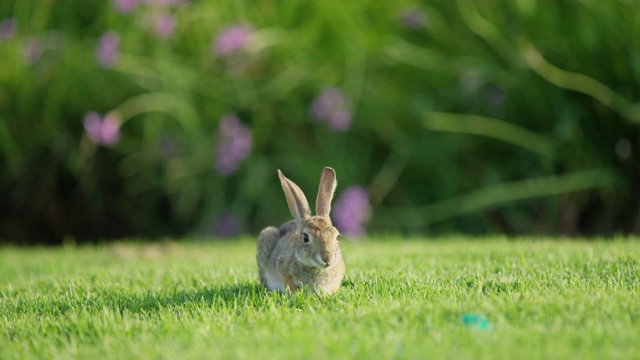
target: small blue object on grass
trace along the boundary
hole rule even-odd
[[[488,320],[486,316],[479,314],[469,313],[463,314],[462,320],[465,326],[478,329],[485,330],[490,330],[492,327]]]

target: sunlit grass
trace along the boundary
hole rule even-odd
[[[344,286],[334,297],[319,297],[304,293],[292,296],[266,292],[258,285],[254,243],[250,239],[238,243],[194,242],[141,245],[124,243],[106,246],[26,249],[2,248],[0,256],[0,358],[377,358],[631,358],[640,352],[637,336],[640,331],[640,243],[636,241],[552,241],[548,239],[520,239],[512,242],[504,238],[469,239],[460,237],[432,240],[343,242],[348,268]],[[466,326],[461,319],[469,313],[486,316],[490,325],[487,329]]]

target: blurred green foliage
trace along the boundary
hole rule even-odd
[[[638,159],[640,112],[640,7],[633,1],[428,1],[319,1],[309,2],[157,0],[136,1],[38,1],[17,0],[0,2],[0,169],[0,238],[23,243],[110,238],[129,235],[156,237],[168,235],[255,233],[262,227],[283,222],[290,217],[274,170],[280,168],[313,199],[322,166],[335,167],[339,182],[337,197],[348,186],[361,186],[368,190],[372,216],[367,225],[369,231],[396,232],[611,233],[640,231],[640,163]],[[225,173],[215,166],[226,139],[221,134],[221,120],[234,114],[250,132],[250,154],[234,158],[238,168]],[[311,105],[325,89],[340,89],[349,126],[340,130],[316,117]],[[97,142],[83,122],[90,112],[121,124],[114,145]],[[237,51],[227,54],[216,50],[222,34],[236,24],[249,32]],[[111,59],[103,59],[105,34],[117,34]]]

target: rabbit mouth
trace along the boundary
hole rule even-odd
[[[337,257],[335,254],[326,260],[322,258],[318,253],[313,260],[319,268],[328,268],[335,264],[337,259]]]
[[[328,261],[323,260],[319,254],[306,258],[302,256],[296,251],[295,256],[299,263],[305,266],[320,269],[327,269],[333,266],[337,261],[340,255],[334,255],[329,258]]]
[[[297,252],[296,251],[295,256],[298,262],[299,263],[304,266],[310,268],[324,268],[324,266],[322,266],[312,257],[308,257],[302,256]]]

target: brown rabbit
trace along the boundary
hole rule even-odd
[[[298,186],[278,171],[279,178],[290,210],[295,219],[284,224],[278,229],[271,226],[262,230],[258,238],[257,251],[257,260],[261,282],[267,289],[294,292],[306,285],[317,293],[335,293],[340,287],[345,271],[345,267],[337,237],[340,232],[333,226],[329,216],[333,194],[337,185],[335,171],[327,166],[322,173],[316,201],[316,216],[311,216],[308,201]]]

